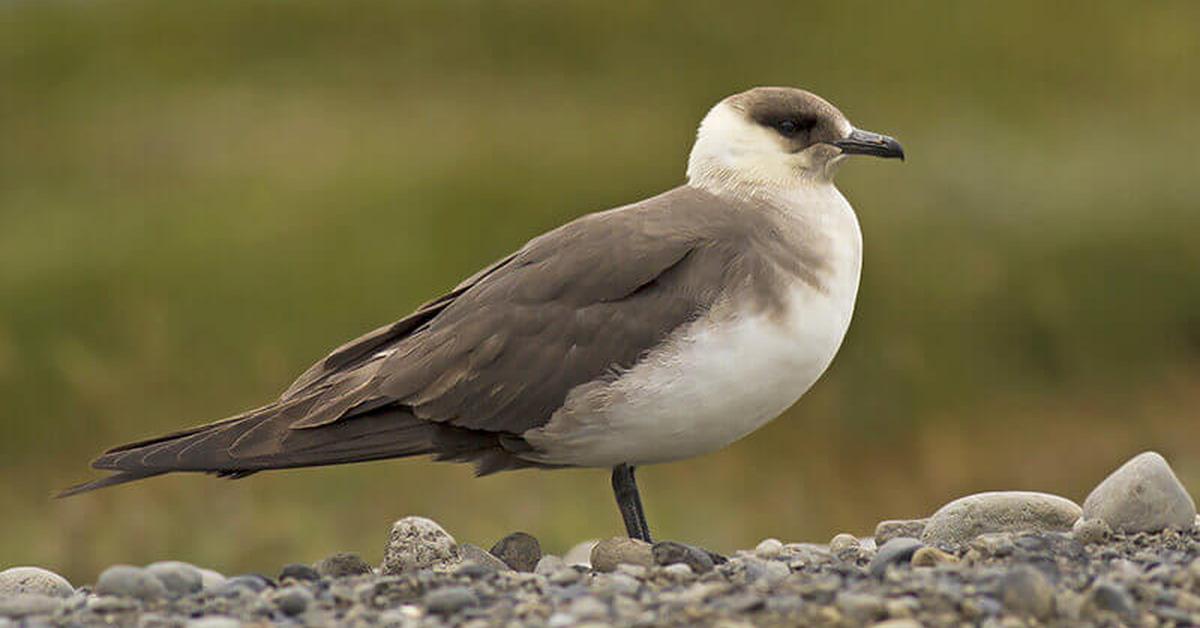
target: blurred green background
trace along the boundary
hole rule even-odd
[[[520,472],[473,481],[469,468],[417,460],[261,475],[235,482],[179,475],[56,502],[52,491],[90,477],[87,460],[106,446],[234,413],[274,397],[304,368],[338,343],[392,320],[534,235],[581,214],[642,198],[680,183],[696,122],[722,96],[762,83],[803,86],[829,98],[859,126],[898,136],[911,156],[906,164],[861,160],[844,167],[838,184],[857,207],[865,236],[865,266],[858,310],[842,352],[825,378],[787,415],[726,451],[640,473],[655,533],[730,551],[765,538],[824,541],[840,530],[868,535],[881,518],[922,516],[955,496],[986,489],[1035,489],[1081,499],[1104,474],[1140,450],[1159,449],[1194,490],[1200,489],[1200,39],[1200,3],[837,3],[313,2],[4,2],[0,12],[0,567],[28,563],[50,566],[82,584],[110,563],[179,558],[228,572],[263,571],[349,549],[377,562],[391,521],[408,513],[434,517],[461,540],[488,546],[507,531],[529,530],[551,551],[622,530],[604,471]]]

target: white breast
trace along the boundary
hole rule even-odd
[[[783,314],[739,312],[738,303],[728,302],[716,307],[708,317],[697,320],[616,380],[599,388],[580,387],[546,426],[528,432],[523,436],[540,451],[539,462],[606,467],[621,463],[646,464],[676,460],[717,450],[761,427],[796,402],[825,371],[839,348],[851,319],[861,266],[861,235],[853,211],[838,191],[831,186],[820,196],[807,195],[802,201],[828,237],[831,274],[822,292],[799,280],[791,289]]]

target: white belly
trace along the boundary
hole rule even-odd
[[[572,392],[564,406],[546,426],[526,432],[524,436],[538,451],[535,460],[548,463],[601,467],[623,463],[648,464],[677,460],[721,449],[778,416],[798,400],[829,366],[847,332],[855,301],[861,264],[861,237],[849,205],[838,195],[846,211],[831,226],[833,275],[822,292],[798,280],[792,288],[788,305],[782,312],[739,314],[738,303],[724,303],[708,317],[697,321],[613,382],[582,386]]]

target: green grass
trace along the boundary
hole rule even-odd
[[[87,477],[86,460],[104,446],[236,412],[271,397],[330,347],[403,313],[539,232],[585,212],[635,200],[679,183],[696,122],[713,101],[754,84],[806,86],[836,102],[860,126],[898,136],[911,156],[906,164],[859,162],[845,166],[839,184],[859,210],[867,245],[862,291],[852,330],[832,370],[790,414],[727,452],[642,473],[652,523],[660,534],[731,550],[770,536],[821,540],[843,529],[866,534],[878,518],[919,515],[968,490],[1037,488],[1080,498],[1107,470],[1143,448],[1160,448],[1194,486],[1200,486],[1200,452],[1194,446],[1200,367],[1200,211],[1197,5],[1097,3],[1085,11],[1030,2],[998,4],[754,3],[514,3],[276,2],[15,2],[0,7],[0,500],[0,564],[43,563],[85,582],[104,564],[182,557],[227,571],[262,570],[348,548],[377,560],[390,520],[411,512],[433,516],[463,538],[483,545],[516,528],[534,532],[552,549],[620,530],[603,471],[522,472],[473,482],[468,469],[413,461],[259,476],[238,483],[176,477],[60,502],[47,499],[52,490]]]

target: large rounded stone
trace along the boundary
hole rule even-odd
[[[179,561],[159,561],[146,566],[146,570],[163,584],[170,595],[176,597],[198,592],[203,588],[203,576],[198,568],[190,564]]]
[[[382,566],[382,572],[386,575],[395,575],[408,571],[449,565],[458,562],[460,558],[458,546],[454,538],[435,522],[426,518],[415,516],[409,516],[395,522],[390,533]]]
[[[981,493],[960,498],[945,505],[930,517],[920,539],[927,544],[941,546],[957,546],[965,544],[981,534],[1001,532],[1068,532],[1081,514],[1080,507],[1066,498],[1038,492],[1009,491]]]
[[[512,569],[521,572],[532,572],[543,555],[538,540],[530,534],[522,532],[516,532],[501,539],[491,548],[490,553],[501,560]]]
[[[1084,503],[1083,516],[1087,519],[1099,519],[1108,524],[1113,530],[1121,532],[1153,532],[1168,528],[1187,529],[1194,525],[1196,514],[1195,503],[1164,458],[1155,452],[1145,452],[1131,459],[1107,477],[1089,494]]]
[[[150,601],[165,597],[167,593],[167,589],[160,580],[145,569],[127,565],[117,565],[108,568],[100,574],[95,587],[95,592],[100,595],[109,595],[119,597],[133,598],[145,601]]]
[[[74,587],[63,577],[51,571],[37,567],[27,566],[9,568],[0,572],[0,596],[8,596],[25,593],[62,597],[70,596],[74,591]]]
[[[647,568],[656,565],[651,544],[636,539],[621,537],[616,537],[600,541],[594,546],[591,553],[590,564],[595,570],[603,572],[614,572],[619,564],[626,564],[639,565]]]

